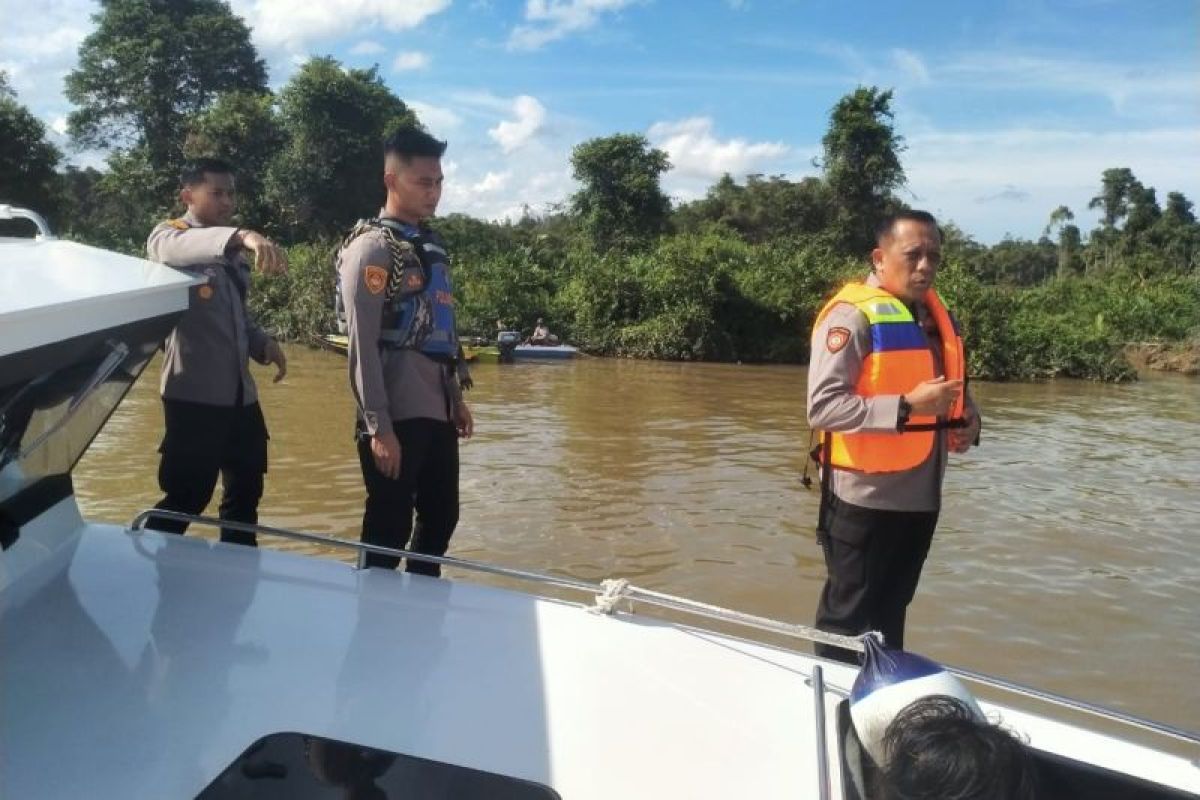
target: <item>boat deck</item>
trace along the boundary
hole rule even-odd
[[[574,800],[619,797],[669,798],[818,797],[814,693],[808,680],[817,662],[832,687],[849,688],[856,671],[808,656],[633,614],[596,615],[583,606],[476,584],[354,568],[341,562],[78,522],[51,554],[11,580],[0,595],[0,644],[4,669],[0,714],[4,760],[0,797],[193,797],[212,782],[251,744],[270,733],[295,732],[536,782]],[[1039,747],[1069,757],[1129,765],[1136,774],[1200,792],[1200,770],[1186,760],[1048,719],[983,704]],[[837,693],[825,694],[827,745],[837,764]],[[71,499],[30,525],[63,528],[63,519],[79,519]],[[54,540],[33,528],[25,542]],[[831,798],[845,797],[835,776]]]

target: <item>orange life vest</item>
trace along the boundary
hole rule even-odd
[[[850,303],[865,315],[870,323],[871,351],[864,361],[855,391],[859,396],[902,395],[923,381],[936,378],[935,363],[924,331],[903,302],[882,288],[854,282],[846,286],[822,309],[817,318],[817,326],[837,303]],[[912,415],[902,431],[882,433],[850,433],[824,432],[822,461],[835,467],[869,473],[899,472],[916,467],[928,459],[935,442],[935,432],[938,428],[962,426],[965,392],[960,394],[944,421],[932,416]],[[965,377],[965,357],[962,339],[953,320],[935,292],[930,288],[923,301],[937,325],[942,343],[943,374],[948,381]]]

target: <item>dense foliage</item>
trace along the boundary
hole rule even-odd
[[[860,86],[832,105],[819,175],[794,181],[783,176],[722,177],[701,199],[672,208],[659,183],[670,162],[640,134],[621,133],[580,143],[570,160],[580,189],[560,212],[495,223],[454,214],[434,222],[453,250],[461,333],[490,337],[499,325],[528,331],[540,315],[566,340],[596,354],[667,359],[797,362],[807,357],[809,331],[816,312],[843,281],[866,274],[873,226],[881,214],[903,205],[895,193],[904,185],[903,140],[894,127],[890,91]],[[240,223],[265,231],[290,245],[291,271],[285,278],[257,281],[253,297],[259,317],[282,337],[305,341],[332,328],[333,252],[342,229],[380,204],[379,143],[386,129],[417,118],[373,70],[348,69],[329,57],[312,58],[275,94],[242,22],[221,0],[107,0],[96,16],[97,30],[81,44],[79,66],[67,79],[67,96],[78,105],[69,122],[77,144],[110,147],[106,169],[58,169],[60,155],[0,75],[0,202],[20,202],[54,214],[67,236],[138,253],[153,222],[178,211],[176,177],[183,158],[223,156],[239,169]],[[1169,191],[1164,203],[1126,167],[1104,170],[1089,206],[1101,214],[1100,226],[1085,234],[1066,205],[1052,210],[1039,240],[1010,239],[985,247],[952,224],[944,225],[945,265],[937,283],[964,326],[974,376],[999,379],[1036,379],[1062,375],[1119,381],[1132,373],[1120,349],[1129,340],[1200,341],[1200,231],[1190,199]]]

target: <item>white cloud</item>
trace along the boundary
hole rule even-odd
[[[54,118],[50,125],[51,129],[60,136],[65,136],[67,132],[67,118],[61,115]]]
[[[19,100],[40,114],[47,105],[65,109],[66,104],[62,97],[63,79],[76,63],[79,46],[91,29],[90,16],[98,9],[95,0],[67,0],[44,7],[18,11],[16,2],[5,0],[0,18],[0,54],[4,54],[0,68],[7,72],[12,86],[19,96]],[[47,98],[54,98],[54,103],[47,103]]]
[[[420,121],[436,136],[441,138],[458,129],[462,123],[462,118],[454,111],[448,108],[437,106],[422,101],[415,100],[406,102],[416,113]]]
[[[496,172],[488,171],[481,180],[470,187],[470,191],[476,194],[486,194],[493,193],[502,189],[508,184],[512,174],[511,172]]]
[[[1160,200],[1170,191],[1181,191],[1190,198],[1200,197],[1200,129],[1179,128],[1105,132],[1019,128],[970,133],[929,131],[909,138],[904,160],[908,180],[909,202],[955,222],[983,242],[995,242],[1007,233],[1026,238],[1038,237],[1050,212],[1059,205],[1068,205],[1077,215],[1079,224],[1085,231],[1095,223],[1095,214],[1087,209],[1087,202],[1099,192],[1101,172],[1113,166],[1128,166],[1145,185],[1156,187]]]
[[[276,47],[297,48],[317,40],[326,41],[367,29],[397,32],[414,28],[449,7],[451,0],[405,0],[399,3],[392,0],[323,0],[297,3],[292,0],[234,0],[234,10],[244,17],[253,29],[255,40],[268,48]]]
[[[648,138],[654,145],[668,153],[673,171],[685,176],[716,179],[727,173],[738,176],[760,171],[765,166],[789,153],[789,146],[778,142],[766,142],[752,143],[744,139],[736,138],[720,141],[712,134],[713,120],[708,117],[694,117],[672,122],[658,122],[649,127]]]
[[[413,51],[402,53],[396,56],[392,64],[392,69],[397,72],[404,71],[420,70],[428,67],[430,62],[430,57],[427,53]]]
[[[364,40],[355,44],[349,50],[349,54],[354,55],[365,56],[382,54],[386,51],[385,47],[377,42],[370,40]]]
[[[894,65],[914,82],[918,84],[925,85],[930,83],[930,74],[923,60],[917,54],[905,49],[893,49],[891,53]]]
[[[504,153],[508,154],[523,146],[541,130],[546,118],[546,108],[535,98],[528,95],[520,95],[512,103],[512,112],[517,116],[515,120],[505,120],[488,130],[488,135],[500,145]]]
[[[1111,62],[1026,54],[1015,52],[974,52],[949,59],[938,67],[939,83],[952,83],[979,92],[1001,90],[1044,93],[1051,92],[1091,95],[1107,98],[1114,110],[1124,114],[1167,113],[1181,109],[1193,114],[1199,86],[1192,66],[1141,61],[1135,66],[1128,62]]]
[[[526,0],[525,15],[526,24],[515,27],[508,41],[509,49],[524,50],[537,49],[548,43],[589,28],[596,24],[601,15],[618,11],[632,4],[635,0]]]

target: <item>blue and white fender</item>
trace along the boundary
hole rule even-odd
[[[867,637],[864,663],[852,687],[850,701],[850,714],[860,741],[877,765],[884,766],[883,736],[888,726],[903,709],[916,700],[933,695],[946,695],[960,700],[982,720],[984,716],[975,699],[957,678],[936,662],[909,652],[887,649],[873,637]]]

